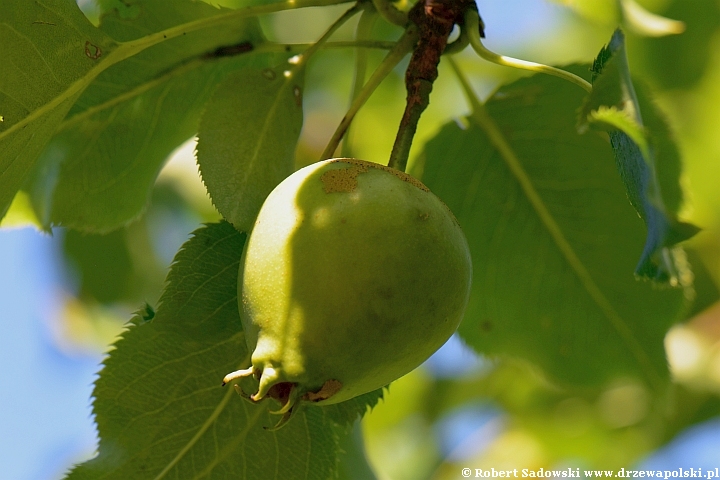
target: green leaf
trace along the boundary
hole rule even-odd
[[[374,480],[377,478],[368,462],[364,447],[364,439],[362,433],[361,423],[358,420],[355,424],[350,434],[344,436],[340,446],[341,450],[341,455],[339,459],[339,480]]]
[[[106,235],[87,235],[71,230],[64,233],[63,244],[65,256],[73,268],[74,273],[78,276],[79,290],[79,296],[86,300],[96,300],[103,303],[108,303],[118,301],[127,297],[132,289],[133,269],[132,259],[126,238],[126,231],[121,229]]]
[[[658,37],[681,34],[685,31],[685,25],[683,22],[659,15],[648,10],[634,0],[620,0],[623,16],[623,23],[632,31],[642,36],[654,37]]]
[[[196,133],[202,108],[217,84],[230,72],[255,65],[264,66],[272,62],[273,54],[256,54],[253,49],[263,41],[256,19],[237,21],[227,28],[204,29],[173,38],[145,50],[100,74],[79,99],[43,154],[33,182],[28,188],[33,195],[35,208],[45,225],[62,225],[88,231],[105,232],[126,224],[141,214],[147,203],[156,177],[168,156],[176,147]],[[200,19],[210,19],[228,12],[202,3],[184,0],[168,4],[146,1],[133,2],[131,12],[116,10],[102,17],[101,28],[115,38],[127,42]]]
[[[42,229],[42,225],[36,215],[31,203],[29,196],[26,192],[19,191],[15,196],[10,206],[5,215],[0,221],[0,228],[16,228],[30,226],[34,227],[38,229]]]
[[[46,0],[30,2],[23,0],[4,0],[2,7],[2,16],[0,20],[0,63],[2,70],[0,77],[0,172],[0,218],[5,215],[17,191],[22,187],[38,156],[64,117],[91,80],[101,71],[103,63],[117,46],[115,42],[91,25],[72,0]]]
[[[593,66],[593,90],[583,106],[580,122],[582,128],[591,124],[608,130],[617,165],[631,203],[647,226],[647,237],[644,249],[635,270],[638,276],[676,285],[682,283],[690,283],[692,276],[680,250],[672,247],[679,242],[687,239],[697,233],[698,228],[678,220],[677,213],[682,203],[682,193],[679,181],[681,166],[679,153],[664,119],[642,87],[636,90],[631,79],[625,51],[624,36],[618,29],[609,43],[600,53]]]
[[[616,25],[620,18],[621,13],[620,4],[617,0],[584,0],[580,2],[573,0],[550,0],[556,3],[561,4],[573,10],[578,14],[594,22],[606,25]]]
[[[263,428],[274,425],[278,418],[268,413],[268,402],[253,405],[242,399],[231,389],[221,387],[220,382],[226,373],[249,364],[250,356],[245,343],[237,306],[237,274],[245,236],[223,221],[197,230],[176,256],[158,309],[154,316],[147,310],[126,331],[106,360],[95,386],[93,407],[100,437],[99,453],[95,458],[75,468],[68,476],[70,480],[105,478],[276,478],[325,479],[332,477],[337,467],[339,438],[366,409],[377,401],[377,393],[372,401],[329,407],[308,406],[299,411],[281,430],[271,432]]]
[[[642,72],[645,77],[652,80],[653,85],[665,91],[680,89],[689,90],[698,86],[708,71],[713,69],[713,56],[715,49],[715,40],[720,23],[720,4],[714,0],[695,0],[691,2],[679,0],[653,4],[663,16],[682,21],[687,27],[682,34],[659,37],[632,37],[629,54],[633,62],[634,73]]]
[[[230,77],[219,87],[209,102],[201,122],[198,136],[197,157],[203,180],[214,203],[222,215],[238,229],[250,230],[260,207],[271,190],[293,171],[295,149],[302,125],[302,97],[304,68],[298,69],[286,63],[277,68],[245,70]]]
[[[612,160],[612,152],[607,141],[598,134],[577,135],[574,119],[582,100],[582,91],[573,85],[548,76],[533,76],[502,88],[464,124],[449,123],[426,145],[423,181],[451,208],[465,231],[473,259],[473,284],[469,306],[459,332],[479,353],[522,357],[534,363],[555,379],[567,384],[584,385],[600,384],[618,375],[638,375],[656,387],[668,378],[662,338],[671,324],[679,319],[686,306],[682,290],[652,288],[653,284],[637,282],[631,272],[643,243],[643,227],[626,198]]]

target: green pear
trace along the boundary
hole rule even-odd
[[[362,160],[341,158],[322,161],[298,170],[276,187],[265,200],[246,244],[241,263],[238,288],[239,307],[248,347],[252,354],[252,367],[227,375],[222,383],[253,374],[259,381],[259,389],[249,398],[256,402],[269,395],[282,403],[279,412],[287,418],[299,403],[334,404],[377,389],[415,369],[448,340],[459,325],[468,301],[472,274],[471,260],[466,238],[450,209],[418,180],[398,170]]]

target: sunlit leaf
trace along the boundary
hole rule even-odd
[[[17,191],[22,187],[38,156],[64,117],[116,46],[115,42],[91,25],[74,2],[61,0],[48,0],[29,2],[22,0],[5,0],[2,5],[2,15],[0,19],[0,63],[2,70],[0,77],[0,178],[0,217],[5,215]]]
[[[250,356],[246,347],[237,308],[237,279],[239,260],[246,236],[225,222],[198,229],[177,255],[159,306],[154,316],[145,311],[122,336],[105,362],[94,390],[94,412],[100,437],[98,457],[74,468],[68,479],[118,478],[279,478],[326,479],[332,477],[337,467],[339,439],[366,409],[377,401],[379,392],[331,407],[308,406],[302,409],[280,430],[268,431],[278,420],[268,413],[268,400],[255,406],[242,399],[231,389],[220,387],[220,381],[226,373],[249,364]]]
[[[39,220],[36,215],[31,203],[29,196],[24,191],[19,191],[15,196],[5,216],[0,221],[0,227],[5,228],[20,228],[28,226],[32,226],[41,229],[42,227]]]
[[[203,180],[214,203],[223,216],[239,229],[249,230],[264,200],[273,188],[293,171],[295,149],[302,125],[302,106],[303,72],[286,63],[278,68],[248,69],[231,76],[220,86],[211,99],[203,116],[198,135],[197,157]]]
[[[201,111],[216,86],[228,73],[253,64],[266,65],[271,55],[257,55],[252,50],[263,40],[257,22],[253,19],[234,22],[230,27],[196,31],[161,43],[125,60],[121,64],[100,74],[79,99],[42,155],[35,179],[29,187],[35,206],[45,225],[62,225],[88,231],[105,232],[123,225],[137,217],[144,210],[157,174],[170,153],[197,131]],[[128,41],[203,18],[211,18],[227,12],[198,2],[180,1],[169,4],[139,0],[103,16],[100,28],[116,39]]]

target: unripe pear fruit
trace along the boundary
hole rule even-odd
[[[417,179],[395,169],[356,159],[329,159],[302,168],[280,183],[265,200],[247,241],[241,262],[238,289],[239,306],[248,349],[252,352],[252,367],[227,375],[222,383],[253,374],[259,381],[258,392],[249,397],[256,402],[267,396],[280,400],[285,421],[300,401],[325,405],[341,402],[384,386],[416,368],[449,339],[461,321],[469,296],[472,272],[470,253],[464,234],[449,208]]]

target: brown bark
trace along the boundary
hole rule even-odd
[[[410,148],[421,114],[429,104],[429,98],[433,83],[438,75],[438,67],[441,56],[447,44],[448,38],[455,25],[463,26],[465,12],[469,9],[477,9],[475,1],[461,0],[420,0],[408,13],[409,19],[419,27],[419,39],[411,58],[405,77],[407,94],[406,107],[401,121],[389,165],[404,172]]]

